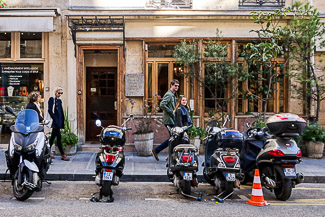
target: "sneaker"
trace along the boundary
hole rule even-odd
[[[156,152],[153,148],[152,153],[153,155],[156,160],[159,161],[158,154],[157,152],[156,154]]]

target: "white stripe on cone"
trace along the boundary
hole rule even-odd
[[[254,182],[252,183],[261,183],[260,178],[259,176],[254,176]]]
[[[252,196],[263,196],[263,194],[262,189],[252,189]]]

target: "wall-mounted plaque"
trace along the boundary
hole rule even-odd
[[[125,95],[128,96],[140,97],[144,96],[144,74],[126,74],[125,77]]]

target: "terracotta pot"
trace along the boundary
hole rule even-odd
[[[323,157],[324,143],[320,142],[314,142],[310,141],[306,143],[307,150],[307,154],[308,158],[316,158],[318,159]]]
[[[133,134],[134,138],[134,142],[135,148],[137,151],[138,156],[150,156],[152,155],[153,143],[153,138],[154,134],[152,131],[151,133],[143,134]]]

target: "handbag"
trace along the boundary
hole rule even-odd
[[[45,125],[49,128],[51,128],[53,121],[52,117],[51,117],[49,112],[47,111],[46,115],[44,119],[45,123],[47,122],[49,123]],[[53,102],[52,112],[54,113],[55,106],[55,102]]]

